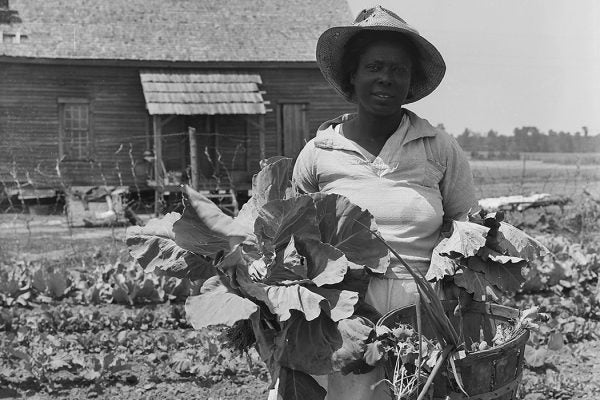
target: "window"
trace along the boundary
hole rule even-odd
[[[90,107],[89,100],[77,98],[59,98],[59,119],[60,123],[59,142],[59,155],[62,160],[89,160],[92,156],[92,150],[93,144],[90,120]]]

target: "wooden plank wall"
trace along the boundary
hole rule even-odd
[[[16,171],[20,181],[32,180],[37,187],[59,187],[63,185],[118,185],[143,186],[135,177],[132,170],[132,161],[140,160],[147,145],[151,127],[145,105],[137,67],[105,67],[0,63],[0,184],[14,180],[11,171]],[[262,90],[271,110],[266,116],[266,152],[268,157],[280,154],[276,117],[278,104],[284,102],[304,102],[308,104],[308,123],[311,137],[323,121],[352,110],[353,106],[346,102],[329,87],[316,67],[292,69],[279,68],[235,70],[239,72],[260,73],[263,81]],[[63,162],[59,164],[63,180],[57,175],[58,141],[58,97],[81,97],[91,99],[95,158],[87,162]],[[239,173],[247,172],[249,177],[259,169],[259,154],[258,128],[241,116],[216,116],[215,129],[219,135],[218,146],[225,166]],[[168,169],[180,168],[186,147],[181,141],[183,137],[174,136],[165,139],[164,157]],[[205,133],[204,117],[182,117],[175,119],[165,126],[163,133],[185,133],[188,125],[196,125],[198,133]],[[256,116],[249,116],[250,121],[256,121]]]
[[[3,180],[12,179],[7,173],[13,166],[18,171],[18,180],[30,179],[40,186],[103,184],[119,185],[135,185],[131,159],[140,160],[146,147],[146,137],[150,126],[137,70],[130,68],[106,68],[74,66],[53,66],[1,63],[0,71],[0,176]],[[58,97],[78,97],[90,99],[93,112],[94,152],[93,160],[60,162],[60,172],[64,179],[60,179],[56,168],[58,156]]]
[[[265,116],[266,132],[266,157],[280,155],[283,149],[279,148],[282,141],[278,139],[277,124],[277,108],[281,102],[307,103],[307,115],[309,134],[311,138],[315,135],[317,128],[325,121],[336,117],[343,113],[354,112],[355,106],[347,102],[325,81],[317,67],[313,69],[265,69],[260,72],[263,82],[261,87],[266,93],[263,98],[271,103],[268,107],[271,111]],[[251,142],[249,147],[251,163],[251,173],[255,173],[258,169],[259,158],[258,131],[255,127],[251,129]]]

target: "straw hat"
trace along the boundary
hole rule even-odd
[[[412,103],[430,94],[440,83],[445,73],[446,67],[443,59],[436,47],[420,35],[417,30],[410,26],[396,14],[380,6],[376,7],[364,10],[359,14],[353,24],[349,26],[333,27],[325,31],[319,38],[316,50],[317,62],[324,77],[347,101],[354,102],[350,94],[342,89],[342,80],[343,76],[342,59],[346,44],[357,33],[363,31],[391,31],[401,33],[413,43],[417,53],[417,64],[421,72],[412,76],[409,93],[405,103]]]

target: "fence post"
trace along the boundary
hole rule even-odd
[[[526,173],[526,160],[527,156],[525,153],[521,153],[522,157],[522,169],[520,186],[521,186],[520,190],[520,194],[523,194],[524,188],[525,179]]]

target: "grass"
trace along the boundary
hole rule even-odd
[[[544,162],[555,164],[584,165],[600,165],[600,153],[535,153],[523,153],[523,156],[528,160],[538,160]]]
[[[600,168],[598,164],[584,165],[551,163],[538,160],[471,160],[470,163],[476,187],[476,193],[479,198],[507,195],[538,193],[547,193],[569,196],[580,193],[586,188],[600,185]]]

